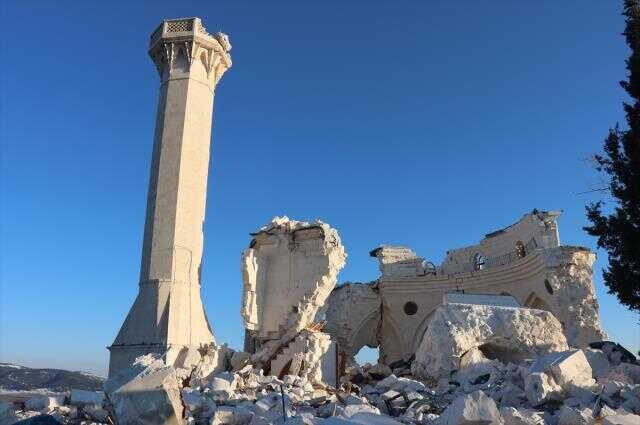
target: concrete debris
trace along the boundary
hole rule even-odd
[[[564,389],[568,389],[570,385],[575,385],[581,387],[588,387],[595,384],[595,380],[592,379],[592,371],[583,350],[572,350],[570,351],[552,353],[537,360],[530,368],[530,373],[545,373],[552,377],[556,383]]]
[[[528,399],[532,406],[537,406],[550,400],[561,400],[562,389],[550,376],[545,373],[530,373],[525,379],[525,392]]]
[[[420,377],[431,377],[437,379],[444,376],[448,376],[454,371],[460,369],[460,360],[469,350],[478,349],[483,352],[486,357],[493,358],[506,362],[518,363],[526,358],[535,358],[556,351],[562,351],[568,348],[561,324],[552,314],[546,311],[522,308],[513,308],[460,304],[447,304],[436,310],[418,348],[412,367],[413,374]]]
[[[104,384],[106,394],[74,391],[63,396],[47,395],[60,403],[27,400],[15,406],[0,402],[0,425],[11,424],[22,419],[46,417],[63,424],[164,424],[187,425],[210,424],[259,425],[318,424],[444,425],[451,424],[558,425],[637,424],[640,412],[640,365],[621,363],[604,374],[593,374],[589,361],[590,351],[599,357],[597,349],[555,351],[533,359],[527,357],[495,356],[498,350],[488,350],[476,343],[459,357],[457,369],[437,380],[431,377],[417,378],[411,374],[399,376],[392,372],[399,365],[371,364],[349,366],[338,387],[326,385],[313,373],[294,373],[299,365],[311,359],[299,343],[308,344],[316,338],[321,342],[329,339],[323,332],[303,331],[287,346],[292,353],[283,352],[291,362],[280,359],[272,363],[279,372],[279,377],[265,373],[263,367],[254,365],[247,353],[235,352],[225,347],[210,347],[200,353],[201,358],[188,369],[166,363],[167,356],[149,354],[138,358],[128,370],[123,370]],[[468,316],[479,327],[485,327],[492,321],[479,321],[477,313]],[[463,329],[458,322],[451,321],[452,328]],[[521,316],[527,317],[527,312],[511,308]],[[295,361],[297,354],[304,354],[300,362]],[[41,409],[28,411],[27,404]],[[72,397],[76,406],[69,405]],[[549,334],[552,342],[556,334]]]
[[[566,406],[563,406],[560,410],[558,416],[558,425],[590,425],[594,423],[593,413],[591,409],[587,408],[581,409],[577,409]]]
[[[198,385],[205,383],[213,376],[218,373],[227,370],[234,352],[225,345],[219,346],[212,344],[203,348],[200,352],[201,353],[199,361],[195,362],[195,367],[191,374],[191,380],[193,384]]]
[[[321,383],[326,380],[323,374],[323,360],[330,361],[332,356],[327,356],[332,343],[329,335],[321,332],[311,332],[306,330],[299,333],[293,341],[273,358],[270,363],[270,373],[275,376],[292,375],[303,377],[313,383]]]
[[[592,370],[593,378],[601,378],[606,376],[609,372],[611,368],[611,364],[608,359],[607,355],[603,352],[596,349],[588,348],[583,350],[583,351]]]
[[[543,413],[537,411],[526,409],[517,409],[513,407],[504,407],[499,410],[505,425],[538,425],[544,423]]]
[[[446,410],[442,414],[438,420],[438,424],[447,425],[471,425],[475,424],[498,425],[503,424],[502,418],[494,400],[489,397],[481,390],[477,390],[470,394],[456,398]]]
[[[60,406],[64,405],[65,399],[65,395],[59,396],[36,396],[29,399],[25,401],[25,409],[30,410],[37,411],[41,411],[43,410],[48,411]],[[99,399],[98,403],[102,403],[102,398],[95,397]],[[73,390],[72,393],[76,391],[81,391],[79,390]],[[86,391],[87,394],[91,392]]]
[[[609,361],[611,365],[616,366],[622,363],[638,364],[635,355],[619,344],[611,341],[597,341],[589,344],[590,348],[599,350],[606,355],[607,360]]]
[[[149,423],[166,424],[180,424],[184,408],[181,397],[182,382],[188,377],[190,371],[165,365],[164,361],[150,354],[136,361],[132,368],[122,370],[117,374],[109,378],[104,385],[105,391],[110,402],[113,407],[113,415],[119,425],[141,425]]]
[[[633,364],[627,363],[622,363],[617,366],[611,369],[608,374],[606,378],[608,380],[618,380],[625,383],[630,384],[640,384],[640,365]]]
[[[82,390],[73,389],[70,393],[70,405],[75,406],[81,407],[87,405],[101,405],[105,398],[104,393]]]

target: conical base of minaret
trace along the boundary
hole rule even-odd
[[[134,360],[141,355],[152,353],[165,354],[169,348],[192,347],[199,347],[216,343],[205,314],[201,299],[200,289],[199,285],[191,285],[172,282],[158,283],[154,282],[140,285],[139,293],[113,344],[109,348],[111,353],[110,357],[109,372],[110,377],[133,364]]]

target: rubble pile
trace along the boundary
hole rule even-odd
[[[459,369],[466,363],[478,363],[485,359],[483,352],[504,361],[516,362],[520,359],[547,354],[553,351],[562,351],[568,348],[561,324],[550,312],[535,309],[452,303],[441,306],[435,311],[416,354],[416,359],[413,364],[413,371],[416,376],[430,376],[434,377],[447,376],[453,371]]]
[[[249,363],[250,355],[221,346],[183,355],[181,364],[168,365],[165,358],[152,353],[138,358],[131,368],[109,379],[105,384],[105,393],[75,390],[61,397],[36,397],[25,402],[18,409],[7,403],[0,404],[0,425],[49,415],[51,419],[63,424],[200,424],[223,425],[312,424],[336,425],[357,424],[419,424],[442,425],[482,424],[519,425],[548,424],[554,425],[640,424],[640,366],[632,354],[611,342],[593,343],[597,348],[552,350],[547,354],[528,358],[516,363],[487,358],[475,347],[463,356],[459,368],[438,376],[424,375],[419,379],[412,375],[410,363],[355,365],[347,368],[338,388],[314,381],[313,377],[285,374],[278,378]],[[198,355],[198,362],[184,360]]]

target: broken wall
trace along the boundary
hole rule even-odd
[[[592,279],[592,266],[595,256],[587,248],[560,246],[555,221],[558,214],[536,212],[524,216],[520,222],[493,234],[477,245],[449,252],[446,260],[434,273],[430,267],[419,268],[419,264],[430,264],[407,248],[383,246],[372,251],[371,255],[379,259],[381,274],[375,286],[376,292],[369,290],[373,306],[378,296],[380,320],[375,337],[380,348],[380,360],[387,364],[411,358],[415,353],[435,310],[441,305],[445,293],[462,291],[471,294],[512,295],[522,306],[549,311],[559,320],[569,344],[578,347],[586,347],[590,342],[604,340],[606,336],[600,325],[598,307]],[[351,319],[353,306],[361,302],[361,294],[349,290],[329,298],[327,330],[346,347],[345,354],[359,348],[348,341],[373,341],[372,325],[356,327]],[[485,259],[499,259],[485,264],[481,269],[474,269],[472,252],[478,252],[479,247],[486,247],[487,251],[481,251]],[[534,244],[524,245],[524,251],[517,251],[517,241],[535,240]],[[452,274],[447,271],[462,270]]]
[[[337,231],[321,221],[310,223],[291,220],[286,217],[277,217],[253,235],[249,248],[243,252],[241,263],[243,282],[243,301],[241,311],[247,333],[245,351],[254,352],[264,341],[281,339],[285,334],[293,336],[313,322],[318,312],[335,286],[338,274],[345,264],[346,254]]]
[[[503,265],[522,257],[536,249],[546,249],[560,246],[560,240],[556,221],[560,214],[560,211],[543,211],[533,210],[534,212],[526,214],[517,222],[503,229],[489,233],[479,244],[456,249],[448,251],[445,259],[437,271],[442,274],[454,274],[477,271],[483,269]]]
[[[428,274],[435,274],[436,270],[435,266],[421,257],[418,257],[414,251],[406,247],[382,245],[370,252],[370,256],[378,259],[380,272],[382,278],[400,277],[409,277],[422,276]]]

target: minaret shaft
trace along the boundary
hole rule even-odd
[[[219,78],[231,64],[229,55],[230,45],[224,34],[208,35],[197,18],[164,21],[152,36],[150,53],[160,73],[161,81],[149,185],[138,295],[112,346],[109,370],[110,376],[129,365],[140,355],[152,352],[163,353],[169,348],[206,345],[215,341],[206,318],[200,295],[200,272],[203,249],[203,226],[205,213],[214,92]]]
[[[148,198],[140,277],[140,283],[162,280],[169,280],[179,283],[198,283],[198,267],[201,261],[203,243],[202,228],[205,210],[207,178],[210,152],[209,147],[211,127],[202,124],[211,122],[213,101],[213,95],[206,86],[192,79],[170,80],[163,84],[159,105]]]

